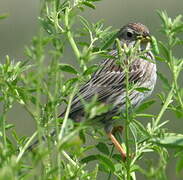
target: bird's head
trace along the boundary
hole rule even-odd
[[[140,23],[130,23],[122,27],[118,33],[117,37],[120,41],[122,46],[124,44],[125,44],[129,47],[133,47],[139,39],[140,41],[140,49],[142,50],[149,49],[150,47],[150,43],[151,39],[150,34],[148,28],[144,25]]]

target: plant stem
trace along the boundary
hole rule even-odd
[[[80,58],[80,52],[73,38],[73,36],[70,29],[69,22],[69,15],[70,9],[67,7],[65,11],[65,23],[67,36],[73,50],[77,58],[78,61]]]
[[[111,152],[109,156],[111,158],[114,150],[114,146],[112,146]],[[107,180],[110,180],[112,175],[112,174],[111,170],[108,176]]]
[[[70,110],[72,102],[72,100],[75,94],[76,88],[77,90],[77,85],[76,85],[71,94],[69,100],[68,104],[64,118],[62,126],[60,131],[58,135],[58,163],[61,163],[61,155],[59,149],[60,145],[62,142],[62,140],[64,136],[64,131],[66,127],[67,123]],[[61,178],[61,173],[60,164],[58,164],[58,174],[60,180]],[[62,153],[63,155],[63,150]]]
[[[78,169],[81,167],[69,156],[66,152],[62,150],[61,152],[66,159],[74,166]],[[85,174],[85,171],[83,170],[80,172],[83,174]]]
[[[130,180],[130,157],[129,152],[130,154],[129,149],[129,120],[130,122],[129,117],[130,119],[129,114],[129,107],[130,109],[129,102],[129,91],[128,93],[129,89],[129,65],[127,64],[125,68],[126,76],[125,80],[126,82],[125,81],[126,87],[126,113],[125,128],[125,137],[126,153],[126,164],[127,180]]]
[[[170,92],[169,92],[165,102],[164,103],[156,119],[155,120],[155,126],[157,126],[158,125],[160,121],[162,116],[166,110],[169,104],[171,103],[173,95],[174,88],[174,84],[172,84],[172,88],[171,88]]]
[[[79,167],[79,165],[66,153],[63,149],[61,152],[64,156],[72,165],[77,167],[78,169]]]
[[[76,44],[74,39],[70,30],[67,31],[67,36],[72,48],[74,52],[76,57],[77,57],[78,61],[80,58],[80,52]]]
[[[62,139],[64,135],[64,131],[66,127],[68,119],[68,117],[69,115],[72,102],[72,100],[74,96],[77,89],[77,85],[76,85],[71,94],[69,100],[65,114],[63,122],[62,127],[58,136],[58,141],[61,142],[61,138]]]
[[[173,77],[175,86],[176,94],[177,92],[177,97],[181,107],[182,110],[183,108],[183,102],[181,96],[179,92],[179,88],[177,82],[177,75],[176,77],[174,73]]]
[[[37,131],[35,132],[34,133],[29,139],[21,150],[19,154],[18,155],[17,160],[16,158],[16,163],[18,163],[22,157],[24,153],[27,149],[32,141],[37,135]]]
[[[2,129],[3,135],[2,133],[3,139],[3,141],[5,149],[7,148],[6,134],[6,114],[5,109],[4,107],[3,113],[1,117],[2,117]],[[4,106],[5,106],[5,105],[4,104]]]

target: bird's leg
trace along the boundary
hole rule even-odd
[[[124,161],[126,160],[126,153],[122,146],[120,144],[115,137],[112,132],[108,132],[110,133],[107,133],[108,137],[109,137],[116,148],[121,154],[123,162]]]

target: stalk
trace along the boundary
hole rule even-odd
[[[126,87],[126,113],[125,128],[125,137],[126,153],[127,157],[126,162],[126,168],[127,176],[127,180],[130,180],[131,179],[130,174],[130,156],[129,141],[129,123],[130,119],[129,112],[130,105],[129,104],[129,67],[128,63],[126,67],[125,65],[126,79],[125,78],[126,83],[125,81]]]

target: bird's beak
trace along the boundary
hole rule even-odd
[[[138,36],[138,40],[140,41],[140,50],[149,50],[152,39],[151,41],[151,37],[149,33],[148,33]]]
[[[151,37],[149,33],[146,33],[146,34],[138,36],[137,38],[143,43],[151,42]]]

